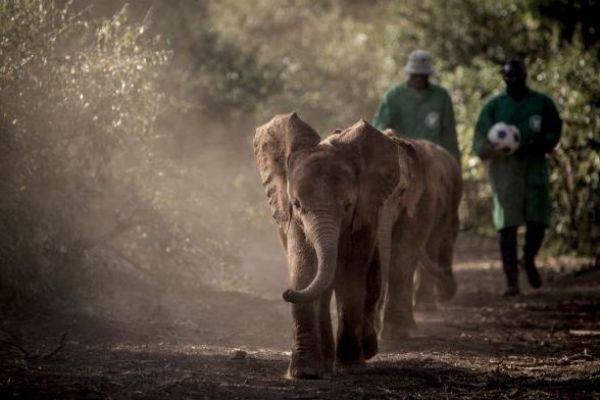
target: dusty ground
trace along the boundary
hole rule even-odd
[[[362,373],[335,376],[329,380],[295,382],[283,379],[288,360],[290,322],[288,308],[282,301],[261,299],[246,295],[231,293],[205,293],[201,302],[181,301],[174,295],[139,311],[140,317],[117,321],[98,316],[66,313],[61,315],[21,314],[5,315],[0,332],[0,399],[50,398],[71,399],[192,399],[216,398],[237,399],[441,399],[448,398],[481,399],[600,398],[600,272],[596,270],[583,271],[543,269],[548,284],[542,290],[507,300],[498,296],[502,282],[498,266],[460,264],[456,270],[461,287],[457,298],[436,312],[417,315],[423,336],[398,343],[383,343],[381,352]]]

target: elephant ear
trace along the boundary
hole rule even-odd
[[[336,138],[331,141],[333,145],[348,153],[356,163],[359,173],[359,191],[353,223],[353,231],[356,231],[367,225],[376,223],[379,209],[388,196],[392,194],[399,182],[400,174],[398,160],[398,148],[396,142],[363,120],[362,119],[344,131]]]
[[[268,197],[272,216],[279,225],[284,226],[290,220],[290,202],[287,192],[287,177],[288,173],[287,166],[289,157],[295,152],[316,146],[320,141],[320,137],[316,131],[298,117],[296,113],[274,116],[268,123],[256,128],[253,145],[259,172]]]

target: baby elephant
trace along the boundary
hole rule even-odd
[[[363,121],[324,140],[295,114],[275,116],[270,122],[256,129],[254,146],[258,167],[287,257],[291,289],[282,294],[285,300],[292,303],[294,338],[288,376],[292,378],[317,378],[333,371],[334,361],[339,369],[360,366],[377,352],[377,334],[375,328],[375,314],[381,286],[380,266],[376,243],[379,209],[397,185],[400,176],[397,147],[393,141]],[[336,341],[333,334],[330,313],[330,303],[333,291],[336,297],[338,320]]]
[[[434,291],[441,302],[454,297],[457,287],[452,271],[453,248],[459,229],[458,209],[463,189],[460,166],[457,160],[441,147],[428,141],[404,138],[391,131],[385,131],[386,136],[390,137],[397,146],[400,175],[400,180],[392,195],[387,198],[380,215],[379,234],[379,247],[382,269],[382,295],[376,308],[382,312],[383,328],[377,319],[377,326],[382,338],[392,340],[406,337],[416,333],[416,327],[413,314],[413,280],[416,267],[420,262],[420,292],[416,298],[426,302],[435,302]]]
[[[448,185],[425,162],[434,162],[436,148],[422,144],[393,139],[361,120],[350,127],[323,139],[294,113],[277,116],[256,130],[254,148],[260,174],[287,258],[291,288],[283,293],[284,300],[292,303],[293,335],[292,356],[288,371],[289,378],[318,378],[333,371],[334,363],[340,369],[359,367],[377,353],[377,309],[383,307],[382,285],[389,273],[389,300],[386,307],[386,321],[394,329],[403,325],[395,322],[412,321],[412,311],[398,306],[405,297],[392,294],[399,290],[412,290],[412,285],[396,282],[413,273],[412,262],[394,262],[390,269],[390,260],[401,260],[403,256],[399,251],[412,243],[418,252],[430,254],[425,248],[435,224],[442,219],[435,210],[441,195],[431,191],[421,179],[436,179],[436,185]],[[330,312],[332,293],[336,296],[338,329],[334,340]],[[421,226],[409,225],[418,231],[412,238],[403,231],[403,222],[421,218]],[[402,274],[391,272],[397,268],[407,268]],[[421,202],[433,202],[430,208],[421,206]],[[403,313],[400,319],[391,318]],[[382,279],[382,265],[386,272]]]

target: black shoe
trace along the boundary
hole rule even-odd
[[[525,261],[523,260],[521,264],[526,273],[528,282],[532,288],[537,288],[541,287],[542,282],[538,271],[534,261]]]

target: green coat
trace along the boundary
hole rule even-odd
[[[521,134],[521,145],[514,154],[505,158],[490,158],[488,171],[493,193],[493,216],[495,227],[499,230],[507,227],[518,226],[528,222],[538,222],[548,225],[550,221],[551,205],[549,190],[549,180],[546,157],[558,143],[562,128],[562,122],[553,102],[548,96],[530,89],[524,99],[517,102],[505,93],[492,98],[483,108],[476,124],[473,145],[474,153],[485,159],[490,150],[487,135],[490,128],[498,121],[517,126]]]
[[[410,88],[406,82],[393,87],[387,92],[374,117],[373,125],[381,130],[391,128],[408,137],[429,140],[442,146],[456,158],[460,160],[460,152],[458,147],[453,106],[449,95],[445,89],[432,83],[422,96]]]

